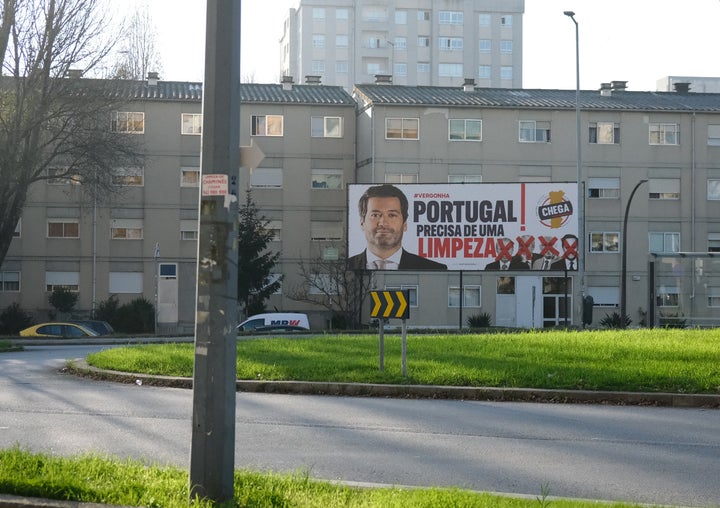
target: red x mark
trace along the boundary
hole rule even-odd
[[[551,253],[554,256],[559,256],[559,251],[553,245],[558,241],[557,237],[541,236],[540,235],[539,239],[542,246],[540,254],[544,257],[547,253]]]
[[[571,237],[567,237],[562,239],[562,246],[564,251],[562,257],[563,258],[568,258],[574,259],[578,257],[578,253],[577,250],[578,246],[578,242],[577,238]]]
[[[531,248],[535,240],[533,236],[528,236],[526,240],[521,237],[516,238],[518,245],[517,255],[521,255],[525,257],[525,259],[532,260],[532,250]]]
[[[510,260],[513,256],[512,250],[513,248],[513,241],[508,238],[501,238],[497,240],[497,247],[499,252],[496,253],[496,260],[504,259]]]

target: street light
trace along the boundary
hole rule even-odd
[[[626,309],[626,288],[627,266],[627,231],[629,211],[634,196],[640,185],[647,182],[647,179],[643,179],[638,182],[633,189],[627,201],[623,222],[622,241],[621,279],[620,312],[621,323],[625,323]]]
[[[582,170],[581,131],[580,96],[580,70],[579,47],[579,25],[576,19],[574,11],[564,11],[564,15],[569,16],[575,25],[576,63],[576,91],[575,98],[576,120],[576,138],[577,172],[578,220],[578,277],[580,285],[581,309],[583,309],[585,289],[585,219],[584,204],[585,200]],[[581,324],[584,325],[584,318],[581,311]]]

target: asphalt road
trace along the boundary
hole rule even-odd
[[[539,496],[544,485],[555,496],[690,506],[720,506],[720,410],[629,406],[609,406],[335,397],[242,393],[237,398],[236,467],[287,472],[306,470],[315,478],[377,484],[433,486],[455,486],[476,490]],[[66,455],[89,451],[188,468],[190,451],[192,395],[190,390],[92,381],[59,372],[66,359],[79,358],[103,346],[37,346],[18,352],[0,354],[0,448],[18,444],[30,450]]]

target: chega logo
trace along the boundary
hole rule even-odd
[[[299,326],[300,322],[300,320],[296,320],[292,319],[294,320],[271,320],[271,325],[284,325],[295,326]]]
[[[564,191],[561,190],[557,191],[551,191],[539,201],[536,212],[540,223],[548,228],[555,229],[562,227],[569,219],[573,213],[573,207],[571,202],[566,199]]]

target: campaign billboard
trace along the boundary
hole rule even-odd
[[[417,184],[349,184],[348,189],[348,262],[351,269],[384,270],[577,270],[578,244],[578,227],[577,184],[573,182],[544,183]]]

